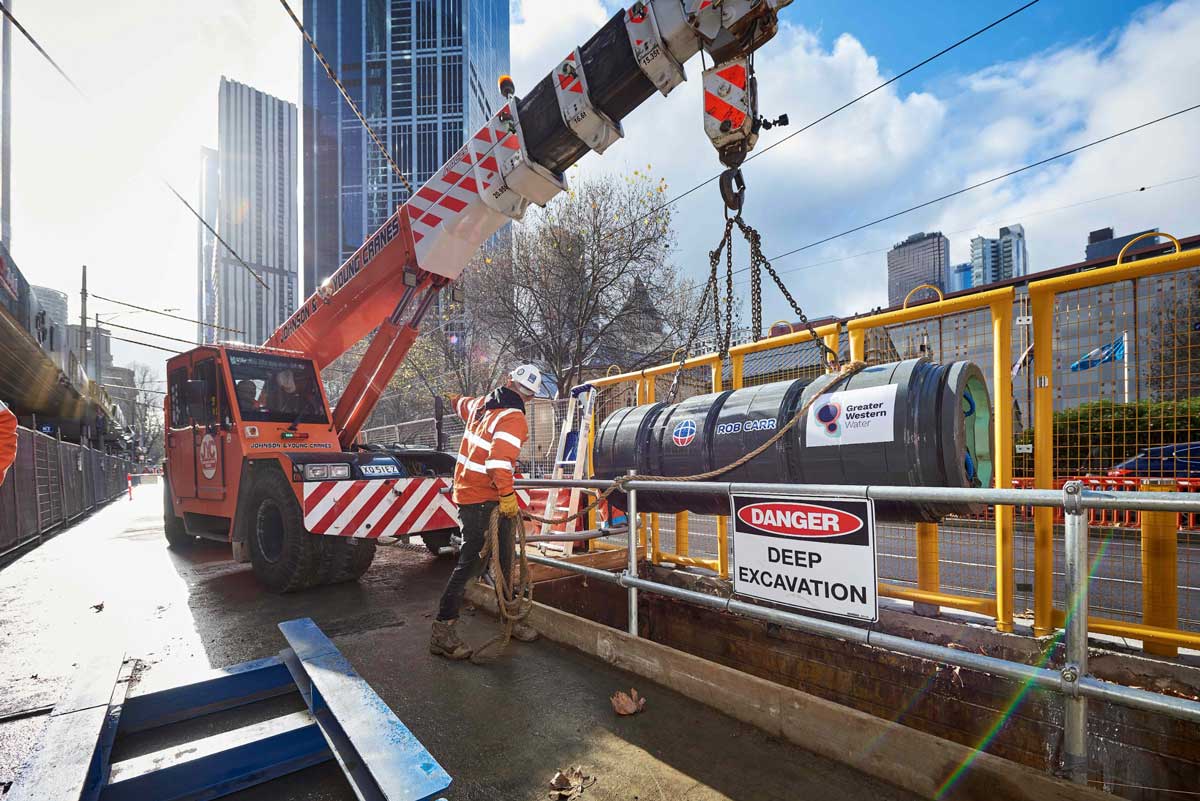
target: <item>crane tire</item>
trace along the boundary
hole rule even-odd
[[[275,471],[269,471],[257,477],[251,496],[250,529],[247,536],[254,573],[262,584],[271,592],[286,593],[304,589],[318,583],[321,561],[320,537],[310,533],[305,529],[300,508],[290,484],[281,474]]]
[[[444,529],[432,531],[422,532],[420,535],[425,546],[430,553],[436,557],[442,557],[441,549],[450,545],[452,536],[457,533],[457,529]]]
[[[164,478],[163,482],[164,492],[164,530],[169,549],[176,551],[182,551],[194,544],[196,538],[187,532],[183,519],[175,514],[169,481]]]
[[[356,580],[361,577],[372,564],[376,551],[376,541],[359,538],[348,538],[327,536],[322,538],[322,560],[319,583],[330,584]]]

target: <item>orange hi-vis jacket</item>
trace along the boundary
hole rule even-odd
[[[523,408],[486,408],[489,395],[475,398],[462,397],[457,400],[455,410],[466,426],[457,456],[453,482],[453,501],[459,506],[498,500],[500,496],[514,493],[513,476],[521,448],[528,434],[528,427]]]
[[[0,483],[3,483],[6,473],[15,460],[17,449],[17,420],[15,416],[1,400],[0,403]]]

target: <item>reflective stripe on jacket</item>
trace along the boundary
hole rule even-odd
[[[1,400],[0,403],[0,483],[2,483],[9,468],[15,460],[17,449],[17,420],[15,416]]]
[[[520,409],[506,408],[485,409],[486,396],[475,398],[460,398],[456,403],[456,412],[466,425],[456,460],[453,485],[453,501],[459,505],[496,501],[500,496],[513,493],[513,475],[520,451],[528,433],[525,415]]]

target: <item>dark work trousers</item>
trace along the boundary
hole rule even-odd
[[[457,619],[468,583],[481,575],[487,566],[480,557],[480,552],[484,545],[492,512],[499,504],[495,501],[459,506],[459,512],[463,542],[457,563],[441,597],[437,618],[440,622]],[[505,575],[511,575],[517,519],[500,515],[499,520],[500,561]]]

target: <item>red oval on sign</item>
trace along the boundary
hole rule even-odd
[[[808,538],[822,538],[842,536],[859,531],[864,525],[862,518],[848,512],[825,506],[795,502],[774,501],[756,503],[743,506],[738,512],[738,518],[743,522],[761,531],[788,536]]]

